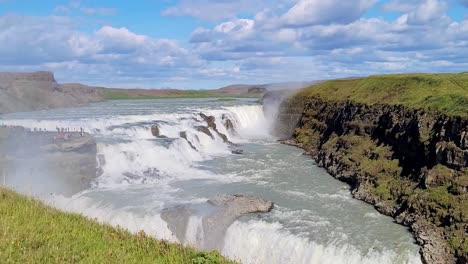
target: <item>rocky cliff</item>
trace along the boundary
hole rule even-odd
[[[102,90],[82,85],[72,85],[74,84],[64,85],[58,84],[55,79],[53,73],[49,72],[34,72],[32,73],[0,73],[0,114],[5,113],[38,110],[52,108],[76,106],[92,102],[102,101],[104,98]]]
[[[355,101],[324,99],[317,96],[306,96],[298,94],[284,101],[280,108],[276,132],[287,143],[301,147],[332,175],[338,179],[349,183],[354,197],[372,204],[381,212],[395,218],[397,222],[409,226],[421,248],[422,260],[426,263],[468,263],[468,119],[458,116],[449,116],[439,113],[396,105],[355,103]]]

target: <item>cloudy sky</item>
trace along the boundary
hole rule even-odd
[[[75,82],[116,87],[170,88],[197,89],[214,88],[233,83],[262,83],[312,80],[397,72],[459,72],[468,70],[468,0],[144,0],[138,1],[116,0],[93,0],[70,1],[48,0],[0,0],[0,71],[22,71],[45,70],[54,71],[59,82]]]

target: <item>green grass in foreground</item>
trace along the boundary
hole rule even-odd
[[[366,104],[379,104],[402,105],[412,108],[423,109],[440,112],[449,115],[468,116],[468,73],[461,73],[459,74],[409,74],[381,75],[371,76],[366,78],[335,80],[328,81],[311,86],[298,92],[297,95],[303,97],[313,96],[328,100],[349,100]]]
[[[153,239],[141,232],[137,235],[133,235],[122,229],[103,225],[76,214],[64,213],[46,206],[39,202],[22,196],[0,187],[0,263],[7,263],[196,263],[235,263],[227,260],[215,252],[201,252],[179,245]]]

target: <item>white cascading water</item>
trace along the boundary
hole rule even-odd
[[[210,159],[214,157],[230,154],[229,145],[210,127],[214,139],[202,132],[196,130],[196,126],[205,125],[198,112],[214,116],[218,131],[226,135],[232,143],[242,143],[249,139],[260,138],[268,138],[268,123],[263,114],[262,107],[258,105],[246,105],[213,110],[201,109],[193,114],[160,114],[141,116],[124,116],[117,118],[104,118],[73,120],[7,120],[4,124],[21,126],[32,129],[39,128],[54,131],[58,128],[69,128],[73,131],[80,131],[81,128],[97,137],[106,137],[107,141],[98,143],[98,155],[105,158],[101,165],[105,175],[99,179],[103,185],[112,183],[107,178],[115,178],[117,184],[124,183],[120,178],[123,173],[129,173],[141,176],[152,169],[156,169],[161,172],[161,177],[191,177],[195,178],[202,177],[211,177],[204,172],[190,169],[194,162]],[[173,139],[169,146],[164,146],[155,141],[155,137],[149,132],[153,124],[158,124],[161,135]],[[227,116],[234,124],[237,133],[232,133],[226,129],[222,121],[223,114]],[[187,140],[180,138],[180,132],[187,132]],[[197,149],[191,147],[188,141]]]
[[[323,245],[313,242],[306,238],[294,235],[288,232],[283,231],[280,223],[267,223],[263,221],[257,221],[253,220],[248,222],[234,222],[227,231],[224,243],[223,254],[233,259],[238,259],[245,263],[253,263],[257,264],[266,263],[293,263],[297,264],[324,263],[349,264],[390,264],[397,263],[397,259],[406,260],[402,263],[420,263],[419,256],[397,256],[395,252],[391,251],[384,251],[382,252],[369,250],[363,257],[358,250],[351,245]]]
[[[51,132],[64,126],[78,132],[81,128],[95,136],[98,144],[98,162],[101,173],[91,189],[82,192],[70,198],[57,195],[47,202],[63,210],[81,213],[91,218],[116,226],[122,226],[133,232],[143,231],[158,238],[173,241],[178,241],[161,217],[161,211],[169,205],[204,203],[208,198],[196,192],[181,195],[184,184],[196,180],[236,183],[243,183],[245,179],[235,174],[230,176],[204,169],[200,164],[218,158],[232,156],[232,144],[224,142],[214,129],[209,128],[213,138],[197,129],[197,126],[206,125],[199,113],[215,117],[217,131],[227,136],[230,142],[237,144],[243,144],[257,140],[273,142],[273,138],[268,135],[272,122],[266,119],[261,105],[243,105],[212,108],[193,109],[184,113],[163,113],[139,115],[102,116],[67,120],[9,119],[3,120],[3,124],[23,126],[27,128],[44,128]],[[294,234],[284,229],[280,222],[251,219],[247,221],[236,221],[228,228],[224,237],[224,241],[220,241],[218,248],[225,256],[247,263],[392,263],[421,263],[417,255],[400,256],[392,250],[370,251],[363,254],[351,245],[335,244],[322,244],[314,241],[309,237]],[[186,228],[185,239],[182,243],[201,247],[209,237],[205,237],[201,216],[194,215],[190,217]],[[151,133],[151,126],[157,124],[160,132],[166,138],[156,138]],[[236,131],[227,131],[224,121],[227,117],[233,124]],[[186,138],[181,138],[181,133],[185,133]]]

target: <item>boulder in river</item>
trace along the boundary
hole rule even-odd
[[[226,135],[218,131],[216,124],[216,118],[213,116],[208,116],[202,113],[199,114],[207,124],[207,128],[209,128],[213,129],[220,138],[226,143],[231,143]],[[204,132],[205,134],[205,130],[200,132]]]
[[[270,201],[247,195],[222,195],[208,200],[208,203],[226,209],[227,212],[233,216],[238,217],[245,214],[254,213],[263,213],[270,212],[273,208],[274,204]]]
[[[241,155],[245,152],[241,149],[235,149],[237,150],[232,150],[231,153],[234,154]]]
[[[153,136],[158,137],[160,136],[160,130],[158,126],[157,125],[153,125],[151,128],[151,132]]]
[[[214,116],[208,116],[202,113],[200,113],[200,115],[207,124],[209,128],[211,128],[216,129],[216,125],[215,120],[216,120]]]

